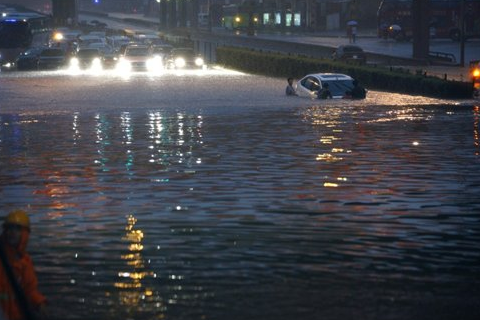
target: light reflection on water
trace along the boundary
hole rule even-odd
[[[344,319],[353,312],[364,318],[414,319],[437,318],[441,310],[429,303],[445,302],[449,307],[478,306],[480,218],[480,183],[478,135],[478,108],[413,106],[402,108],[379,106],[352,106],[342,104],[328,108],[320,105],[284,110],[240,113],[234,116],[157,110],[0,116],[0,208],[28,207],[34,226],[30,248],[39,271],[42,290],[47,294],[58,319],[98,318],[167,319],[240,319],[309,318]],[[479,311],[464,311],[463,318],[478,316]]]

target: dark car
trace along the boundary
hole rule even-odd
[[[28,70],[36,70],[38,67],[38,62],[41,51],[42,52],[43,48],[39,47],[35,47],[27,50],[21,53],[18,57],[16,61],[16,66],[17,70],[23,71]]]
[[[204,60],[201,55],[195,53],[193,49],[189,48],[173,48],[167,60],[167,66],[172,69],[195,68],[205,68]]]
[[[165,64],[166,63],[169,56],[170,55],[173,48],[171,45],[167,44],[158,44],[154,45],[151,45],[151,54],[154,56],[158,56],[162,58],[162,62]]]
[[[60,48],[46,48],[41,51],[38,60],[38,69],[44,70],[47,69],[57,69],[65,66],[66,62],[66,55],[65,51]]]
[[[332,57],[333,60],[345,62],[350,63],[365,64],[367,60],[366,55],[363,49],[356,45],[341,45],[333,52]]]
[[[93,69],[97,68],[101,69],[103,66],[103,58],[102,54],[98,49],[94,48],[80,48],[77,52],[70,60],[70,67],[82,69]]]
[[[91,20],[89,24],[90,25],[96,28],[103,29],[107,27],[108,25],[106,23],[96,20]]]

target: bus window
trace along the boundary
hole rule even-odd
[[[17,47],[27,48],[30,44],[32,40],[33,36],[30,30],[28,23],[23,21],[13,20],[5,20],[0,22],[0,48],[19,48]]]

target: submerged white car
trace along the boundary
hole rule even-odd
[[[318,91],[322,89],[326,83],[328,83],[328,87],[332,95],[332,98],[340,99],[346,97],[349,92],[353,89],[354,85],[353,83],[354,79],[349,76],[344,74],[328,73],[318,73],[316,74],[311,74],[307,75],[301,79],[297,83],[297,94],[301,96],[305,96],[309,97],[316,98]]]

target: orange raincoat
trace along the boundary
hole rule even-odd
[[[0,237],[0,243],[6,256],[12,270],[16,277],[17,282],[23,291],[32,309],[36,309],[46,302],[46,298],[38,291],[38,283],[32,260],[28,253],[25,250],[28,242],[29,232],[25,228],[22,232],[20,243],[16,248],[8,245],[3,234]],[[4,315],[9,320],[20,320],[24,319],[24,312],[18,304],[14,291],[7,276],[2,263],[0,261],[0,305]]]

